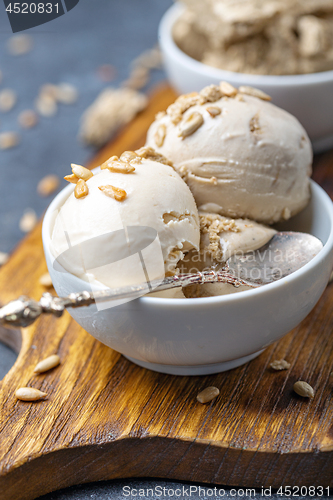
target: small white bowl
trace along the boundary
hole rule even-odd
[[[327,285],[333,264],[333,203],[324,190],[311,181],[312,200],[305,210],[283,225],[282,229],[308,232],[318,237],[325,245],[316,257],[301,269],[286,278],[260,288],[229,295],[194,299],[167,299],[146,296],[109,309],[98,311],[95,305],[76,309],[68,309],[71,316],[87,331],[97,339],[123,354],[138,365],[160,372],[178,375],[205,375],[234,368],[256,357],[266,347],[279,339],[300,323],[316,304]],[[55,289],[60,296],[92,288],[90,284],[69,273],[56,271],[53,266],[53,258],[50,252],[50,244],[55,215],[74,188],[71,184],[59,193],[49,207],[44,218],[42,237],[47,264]]]
[[[207,85],[216,84],[224,80],[237,87],[241,85],[247,85],[259,88],[271,96],[274,104],[286,110],[297,117],[306,130],[312,142],[315,153],[333,147],[333,71],[329,71],[311,74],[284,76],[276,76],[245,74],[221,70],[202,63],[190,57],[178,48],[172,37],[172,29],[175,22],[183,11],[183,7],[177,3],[164,14],[159,27],[159,41],[163,56],[166,71],[170,82],[177,92],[181,94],[200,90]]]

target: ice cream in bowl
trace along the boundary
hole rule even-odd
[[[72,182],[52,202],[45,216],[43,227],[43,240],[46,259],[56,292],[61,296],[85,290],[95,291],[131,284],[147,282],[147,294],[133,300],[99,303],[83,308],[69,309],[70,314],[90,334],[143,367],[176,375],[200,375],[231,369],[251,360],[301,322],[316,304],[327,285],[333,263],[333,205],[327,194],[310,179],[312,159],[311,145],[305,130],[294,117],[271,104],[268,96],[253,89],[239,90],[225,83],[205,87],[201,92],[183,96],[156,117],[148,132],[146,146],[134,152],[125,152],[119,157],[113,156],[93,172],[74,164],[68,180]],[[221,266],[232,253],[255,250],[269,241],[278,229],[306,232],[320,238],[324,248],[306,265],[287,277],[255,289],[215,283],[157,292],[150,289],[150,282],[161,280],[166,276]]]

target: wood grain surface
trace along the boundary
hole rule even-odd
[[[333,486],[333,403],[332,398],[333,372],[333,287],[329,286],[313,311],[298,327],[251,362],[228,372],[202,377],[179,377],[155,373],[136,366],[114,351],[95,340],[70,318],[67,312],[59,319],[49,316],[42,317],[33,325],[20,333],[1,330],[1,337],[20,351],[16,363],[0,384],[0,499],[5,500],[31,500],[50,491],[76,484],[106,479],[134,477],[155,477],[249,487],[292,485],[312,485]],[[39,225],[20,245],[0,273],[0,302],[5,303],[23,293],[38,299],[45,290],[39,283],[39,277],[46,272]],[[152,97],[149,107],[130,124],[111,144],[99,153],[90,166],[94,167],[111,155],[138,148],[144,144],[146,131],[156,112],[165,108],[175,97],[169,88],[160,88]],[[333,197],[333,153],[327,153],[316,158],[314,178]],[[48,394],[48,399],[35,403],[20,402],[13,396],[16,388],[27,385],[41,389]],[[43,375],[33,375],[33,369],[38,361],[53,353],[58,353],[62,361],[60,366]],[[201,405],[196,400],[197,392],[210,384],[220,388],[220,396],[211,404]],[[305,380],[315,388],[314,400],[303,399],[292,392],[293,383],[299,379]],[[284,357],[292,364],[288,371],[275,372],[269,368],[270,361]]]

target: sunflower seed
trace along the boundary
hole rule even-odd
[[[204,404],[209,402],[216,398],[219,394],[220,393],[219,389],[213,386],[211,386],[206,388],[197,395],[197,399],[200,403]]]
[[[27,233],[29,232],[36,226],[37,222],[37,216],[34,210],[32,209],[27,209],[24,213],[19,222],[19,226],[20,230]]]
[[[181,124],[178,136],[184,138],[189,136],[193,134],[204,122],[202,115],[198,112],[193,112],[185,121],[183,124]]]
[[[79,199],[84,197],[88,195],[89,191],[88,187],[86,183],[83,179],[79,179],[76,185],[74,190],[74,194],[75,198]]]
[[[158,147],[162,147],[163,145],[166,134],[166,125],[164,124],[160,124],[162,125],[159,125],[154,136],[155,143],[157,146]]]
[[[15,35],[10,38],[9,39],[7,43],[7,47],[10,54],[14,56],[22,55],[27,53],[32,49],[33,43],[31,36],[30,36],[26,34],[18,34],[20,35]]]
[[[80,165],[75,164],[71,164],[72,172],[75,176],[82,180],[86,181],[92,177],[93,177],[93,173],[88,169]]]
[[[303,397],[313,398],[314,396],[314,391],[312,387],[307,383],[304,381],[298,381],[294,384],[293,388],[295,392],[299,395]]]
[[[40,277],[39,282],[41,285],[47,288],[52,287],[52,280],[50,275],[47,271],[47,273],[45,273]]]
[[[54,116],[57,112],[57,106],[56,101],[51,95],[45,94],[43,94],[37,98],[35,102],[35,104],[36,108],[40,115],[46,117],[50,117]]]
[[[120,202],[124,200],[127,196],[127,195],[126,191],[120,188],[112,186],[113,185],[107,185],[103,186],[99,186],[99,189],[107,196],[115,199],[115,200]]]
[[[238,91],[244,94],[253,96],[263,100],[270,101],[271,99],[271,97],[267,94],[261,90],[253,87],[247,86],[241,86]]]
[[[18,119],[19,124],[24,128],[28,129],[34,127],[38,122],[38,115],[32,110],[25,110],[20,113]]]
[[[58,176],[54,174],[51,174],[46,176],[40,180],[37,186],[37,191],[40,196],[46,197],[50,195],[55,192],[58,188],[60,184],[60,180]]]
[[[2,132],[4,133],[0,133],[0,149],[3,150],[9,149],[15,147],[19,142],[19,135],[15,132]]]
[[[60,364],[60,357],[57,355],[51,355],[38,363],[34,369],[34,373],[43,373],[50,370],[54,368]]]
[[[61,103],[68,105],[73,104],[77,101],[78,97],[78,92],[76,88],[72,85],[67,83],[60,83],[57,87],[56,100]]]
[[[17,399],[24,401],[37,401],[47,396],[47,393],[41,391],[37,389],[29,387],[23,387],[16,390],[15,395]]]
[[[15,92],[11,89],[3,89],[0,93],[0,111],[6,113],[4,112],[8,112],[12,109],[13,109],[17,101],[17,97]]]

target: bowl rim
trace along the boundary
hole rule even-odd
[[[303,86],[320,84],[333,81],[333,70],[313,73],[290,75],[262,75],[234,72],[212,67],[194,59],[182,51],[176,44],[172,36],[172,27],[179,16],[185,11],[185,7],[176,3],[166,11],[161,19],[158,30],[158,36],[162,51],[169,54],[181,64],[191,70],[214,79],[227,80],[238,80],[240,84],[244,84],[263,85],[268,87],[281,86]]]
[[[185,300],[181,298],[168,298],[143,296],[135,300],[140,300],[144,305],[163,307],[174,307],[191,308],[195,304],[198,306],[209,305],[213,305],[217,303],[228,303],[236,300],[241,302],[244,299],[252,297],[276,290],[284,286],[288,283],[296,281],[305,273],[312,270],[328,257],[333,251],[333,202],[327,193],[314,181],[310,179],[311,192],[315,190],[322,201],[326,212],[329,216],[331,225],[329,235],[326,242],[320,252],[309,262],[301,268],[285,278],[255,289],[242,291],[234,294],[220,295],[211,297],[189,298]],[[45,250],[50,254],[51,226],[55,211],[59,208],[74,190],[75,186],[71,184],[64,188],[58,193],[49,206],[46,211],[43,219],[42,232],[42,238]],[[70,275],[77,279],[85,283],[82,279],[74,275]],[[100,171],[99,167],[96,169],[92,171]]]

